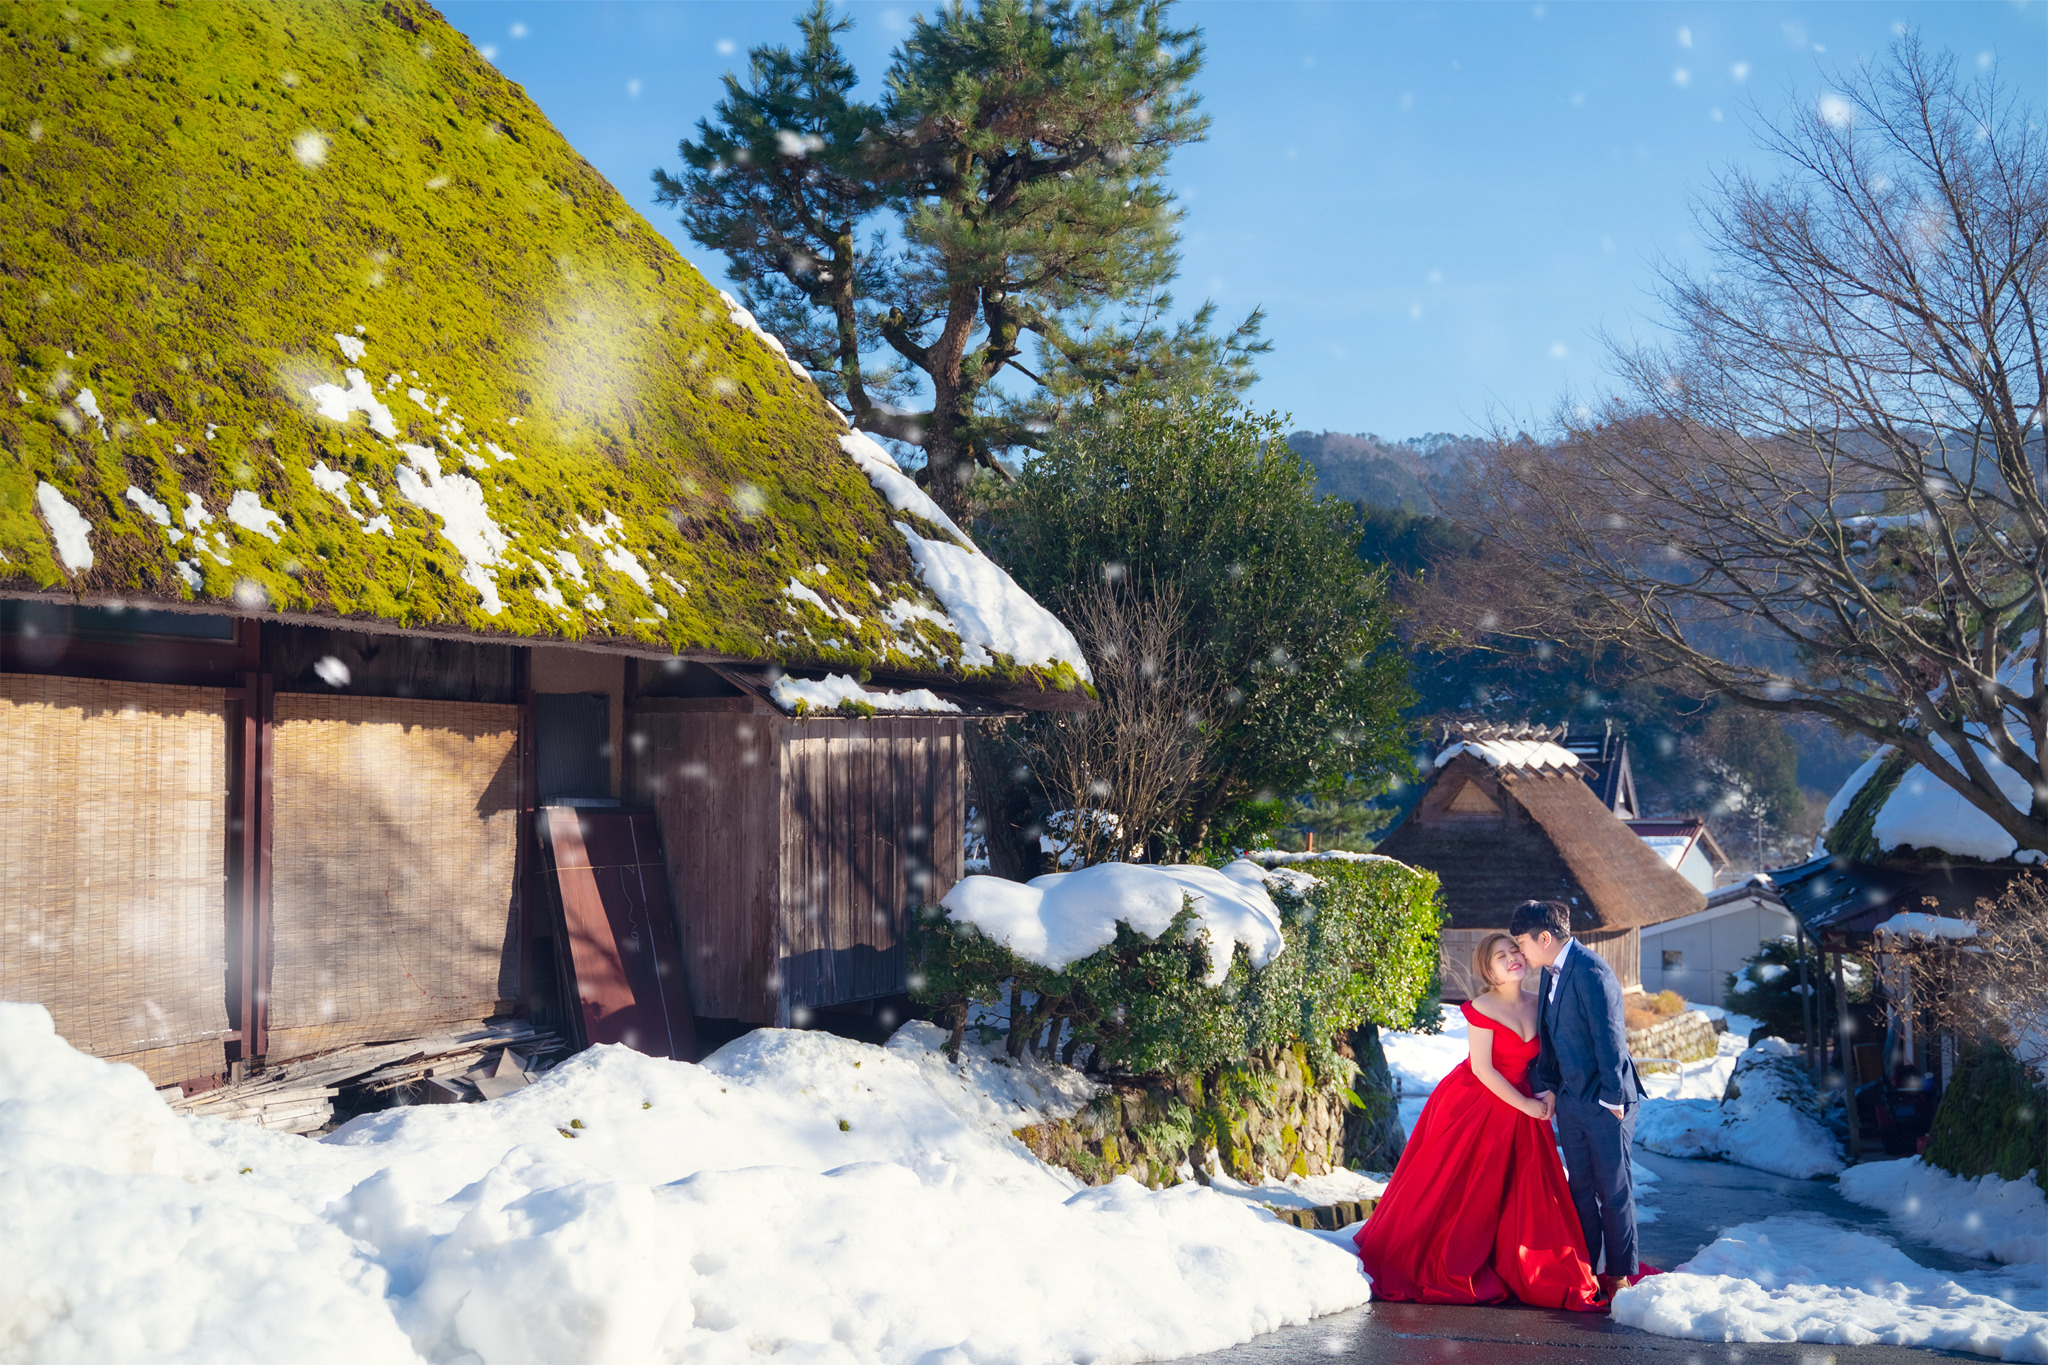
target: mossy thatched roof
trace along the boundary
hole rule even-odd
[[[1081,685],[1062,629],[988,634],[1004,611],[963,611],[930,556],[972,551],[923,497],[908,498],[842,446],[843,425],[809,381],[567,144],[534,104],[425,4],[78,3],[0,9],[0,592],[273,612],[436,632],[495,635],[1073,690]]]

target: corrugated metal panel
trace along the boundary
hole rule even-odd
[[[38,1002],[49,1008],[60,1034],[83,1051],[136,1064],[160,1085],[215,1073],[224,1065],[224,860],[226,837],[226,708],[222,690],[0,673],[0,999]]]
[[[692,1006],[677,945],[676,928],[654,814],[553,807],[537,812],[548,861],[554,873],[562,936],[567,945],[579,1007],[579,1043],[621,1043],[650,1055],[695,1061],[696,1053]]]
[[[509,1011],[519,996],[519,948],[513,910],[518,783],[517,706],[280,693],[275,700],[270,1057],[280,1059],[354,1042],[414,1036]]]

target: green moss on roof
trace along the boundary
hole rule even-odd
[[[1874,830],[1875,819],[1914,761],[1900,750],[1888,755],[1851,799],[1842,815],[1826,833],[1823,846],[1832,854],[1862,861],[1878,861],[1887,852],[1878,846]]]
[[[879,616],[894,599],[931,607],[886,504],[836,443],[842,426],[809,381],[732,319],[725,300],[565,142],[533,103],[427,6],[406,1],[293,6],[160,2],[0,8],[0,587],[358,618],[418,629],[625,642],[683,652],[961,676],[959,639],[925,619],[892,630]],[[340,422],[317,413],[314,385],[344,386],[357,369],[398,428],[382,440],[359,410]],[[91,567],[67,569],[38,487],[46,482],[90,524]],[[482,504],[471,538],[397,490],[438,465],[448,497]],[[1073,688],[1071,669],[1024,670],[1001,658],[987,673]],[[249,528],[227,515],[239,492],[282,519]],[[194,495],[212,520],[190,534],[182,516]],[[788,590],[792,579],[834,606],[829,615]],[[347,502],[314,482],[346,476]],[[163,528],[142,497],[171,511]]]

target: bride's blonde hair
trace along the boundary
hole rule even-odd
[[[1504,932],[1497,931],[1488,934],[1481,939],[1473,950],[1471,961],[1475,974],[1492,989],[1500,984],[1491,971],[1491,958],[1497,944],[1503,941],[1518,948],[1512,936]]]

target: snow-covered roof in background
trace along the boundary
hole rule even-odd
[[[1643,842],[1654,851],[1669,865],[1675,868],[1682,863],[1687,852],[1697,840],[1697,835],[1676,836],[1658,835],[1641,836]]]
[[[1047,874],[1024,884],[984,874],[965,877],[940,902],[956,921],[969,924],[1024,959],[1058,972],[1114,941],[1118,922],[1150,937],[1163,933],[1189,900],[1197,917],[1189,932],[1205,937],[1209,946],[1208,984],[1220,985],[1230,969],[1235,942],[1245,944],[1254,968],[1270,963],[1284,948],[1278,911],[1265,888],[1266,870],[1243,858],[1218,869],[1197,865],[1099,864],[1076,871]]]
[[[1974,921],[1940,916],[1919,912],[1902,912],[1894,915],[1876,927],[1878,933],[1934,939],[1965,940],[1975,938],[1979,929]]]
[[[1494,767],[1541,769],[1563,769],[1579,767],[1580,759],[1570,750],[1554,742],[1511,739],[1461,740],[1446,747],[1436,756],[1435,766],[1440,769],[1461,754],[1472,753]]]
[[[899,691],[865,688],[856,678],[841,674],[830,674],[819,680],[800,679],[784,675],[769,688],[771,700],[785,711],[835,711],[844,703],[868,706],[878,711],[924,713],[957,713],[962,708],[926,689]]]

